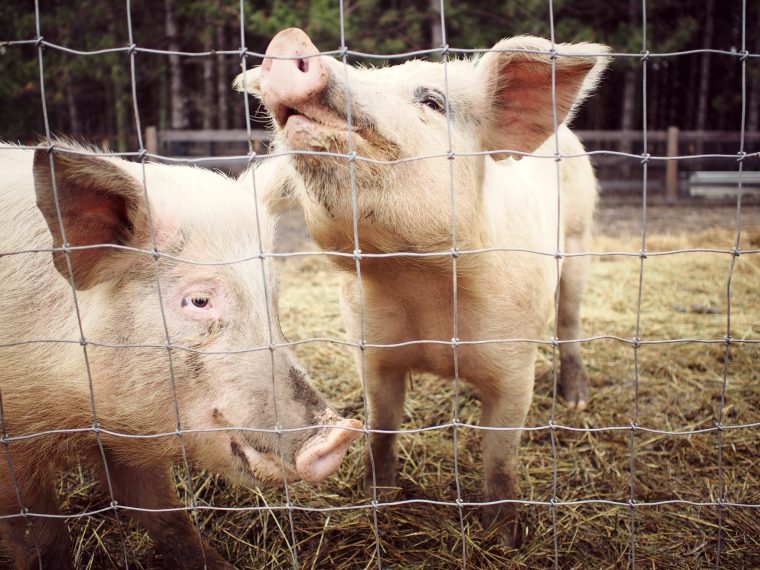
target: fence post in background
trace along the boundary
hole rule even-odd
[[[148,153],[153,154],[158,154],[158,141],[157,126],[147,126],[145,132],[145,146]]]
[[[678,160],[668,160],[666,166],[666,182],[665,193],[667,202],[672,203],[677,201],[678,197]],[[678,143],[679,131],[678,127],[672,126],[667,129],[667,146],[666,153],[669,158],[674,157],[678,155]]]

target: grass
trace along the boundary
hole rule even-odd
[[[337,477],[316,486],[293,485],[290,500],[298,506],[363,508],[314,512],[295,510],[291,514],[300,568],[358,569],[375,567],[379,551],[384,568],[457,568],[461,562],[464,540],[470,568],[549,568],[554,566],[555,544],[560,568],[619,568],[629,564],[633,546],[638,568],[712,568],[721,536],[721,568],[760,567],[760,541],[756,509],[675,504],[632,508],[601,503],[522,507],[526,534],[520,550],[507,549],[481,528],[476,508],[463,508],[463,534],[457,507],[413,503],[382,505],[374,512],[361,490],[363,445],[354,445]],[[718,464],[718,432],[672,435],[630,430],[555,431],[556,461],[553,457],[551,430],[527,431],[521,450],[521,490],[523,499],[545,501],[552,497],[556,471],[556,495],[560,501],[595,500],[628,501],[632,489],[637,502],[680,500],[711,503],[719,496],[722,482],[724,500],[760,506],[760,427],[722,432],[722,480]],[[633,346],[611,338],[584,342],[582,349],[592,382],[593,397],[588,409],[581,413],[557,406],[556,423],[579,428],[639,425],[663,431],[690,431],[714,427],[721,413],[725,355],[724,345],[687,342],[642,345],[638,352],[638,400],[637,404]],[[641,298],[640,339],[723,339],[727,329],[726,292],[730,255],[692,252],[655,257],[652,252],[699,247],[731,249],[733,232],[719,230],[675,235],[652,235],[648,239]],[[263,509],[251,512],[200,512],[202,535],[239,568],[281,568],[293,565],[291,525],[287,511]],[[283,329],[288,339],[343,336],[335,273],[322,257],[307,257],[283,261],[281,304]],[[595,259],[582,313],[586,336],[612,335],[630,339],[635,337],[640,258],[609,256]],[[449,429],[401,435],[401,499],[455,500],[456,496],[453,457],[454,433]],[[311,342],[294,348],[315,383],[341,411],[362,418],[362,392],[349,347]],[[760,344],[735,344],[730,347],[722,412],[725,425],[760,423]],[[731,289],[731,338],[760,341],[760,254],[743,254],[736,260]],[[112,567],[119,559],[120,545],[116,526],[108,514],[69,520],[79,563],[84,568]],[[411,376],[403,427],[429,426],[451,420],[453,385],[422,373]],[[263,507],[285,503],[282,491],[233,488],[213,475],[198,473],[195,483],[199,502],[210,505]],[[479,501],[482,465],[477,430],[459,429],[457,440],[462,499]],[[68,473],[60,482],[65,511],[76,512],[108,504],[84,471]],[[540,349],[536,390],[528,426],[546,426],[552,411],[552,353]],[[132,568],[161,567],[148,538],[130,521],[127,530]],[[594,250],[639,252],[640,238],[598,238]],[[478,404],[467,390],[459,402],[462,422],[478,423]],[[742,249],[760,248],[760,227],[744,229]],[[632,448],[635,477],[631,481]]]

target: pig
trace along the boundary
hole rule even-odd
[[[0,245],[0,353],[0,384],[3,444],[0,466],[0,537],[20,568],[73,568],[72,552],[64,521],[55,502],[56,473],[74,459],[91,464],[112,500],[146,527],[168,568],[229,568],[233,567],[204,542],[179,502],[169,475],[173,461],[216,472],[242,485],[282,485],[286,481],[320,482],[337,470],[350,443],[360,435],[360,421],[340,418],[309,383],[302,368],[284,343],[277,315],[277,284],[271,257],[259,257],[259,251],[272,251],[274,224],[260,198],[257,211],[255,185],[263,195],[283,164],[272,161],[236,180],[202,168],[135,163],[91,154],[94,150],[58,142],[52,147],[31,150],[5,145],[0,152]],[[149,509],[179,509],[152,513]]]
[[[310,233],[320,248],[354,255],[331,257],[341,271],[341,304],[350,340],[369,344],[363,351],[370,436],[365,471],[365,487],[380,489],[397,485],[397,436],[405,395],[405,375],[410,371],[428,371],[446,379],[456,376],[452,345],[456,347],[458,376],[469,382],[482,404],[484,490],[483,522],[512,546],[520,534],[515,500],[518,496],[518,445],[532,399],[537,343],[544,335],[559,284],[557,329],[561,366],[557,391],[573,408],[584,409],[589,399],[588,379],[577,342],[580,337],[579,307],[590,258],[562,254],[588,251],[597,190],[594,172],[587,156],[580,141],[566,126],[576,108],[593,90],[609,60],[608,47],[590,43],[552,45],[547,39],[523,36],[502,40],[480,58],[451,59],[446,64],[417,60],[380,68],[345,66],[340,60],[324,56],[300,29],[286,29],[271,39],[261,66],[243,72],[233,84],[259,97],[271,118],[275,151],[289,156],[297,182],[283,183],[301,201]],[[355,269],[355,256],[360,254],[362,290]],[[456,255],[456,306],[454,296],[452,255]],[[398,252],[424,254],[419,256],[384,256]],[[358,245],[354,240],[354,191]]]

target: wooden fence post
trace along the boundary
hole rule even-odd
[[[158,141],[157,126],[147,126],[145,132],[145,147],[148,152],[152,154],[158,154]]]
[[[666,186],[665,190],[666,200],[671,203],[676,202],[678,198],[678,160],[667,160],[666,169]],[[672,126],[667,129],[667,157],[673,157],[678,156],[678,148],[679,128]]]

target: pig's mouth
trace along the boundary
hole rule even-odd
[[[363,114],[352,115],[352,123],[350,129],[345,115],[334,110],[332,106],[321,100],[317,103],[307,103],[298,107],[294,107],[278,104],[268,107],[275,124],[282,135],[288,147],[293,150],[331,152],[347,154],[353,149],[359,155],[376,160],[394,161],[400,158],[400,148],[396,143],[379,133],[372,123],[364,118]],[[325,95],[322,99],[328,100],[330,95]],[[352,145],[349,145],[349,131],[351,139]]]
[[[364,139],[364,129],[357,128],[354,124],[350,130],[347,122],[343,117],[324,108],[310,106],[300,109],[283,105],[277,105],[271,111],[276,124],[283,133],[290,147],[296,150],[344,151],[348,148],[349,129],[353,140],[357,143]]]
[[[243,477],[254,483],[274,487],[282,487],[286,481],[290,483],[302,480],[308,483],[318,483],[329,477],[337,471],[351,443],[361,435],[362,424],[358,420],[341,418],[328,410],[315,420],[319,424],[330,426],[322,428],[303,443],[291,461],[282,461],[277,451],[263,451],[256,449],[253,445],[241,442],[233,437],[230,441],[230,450]]]

